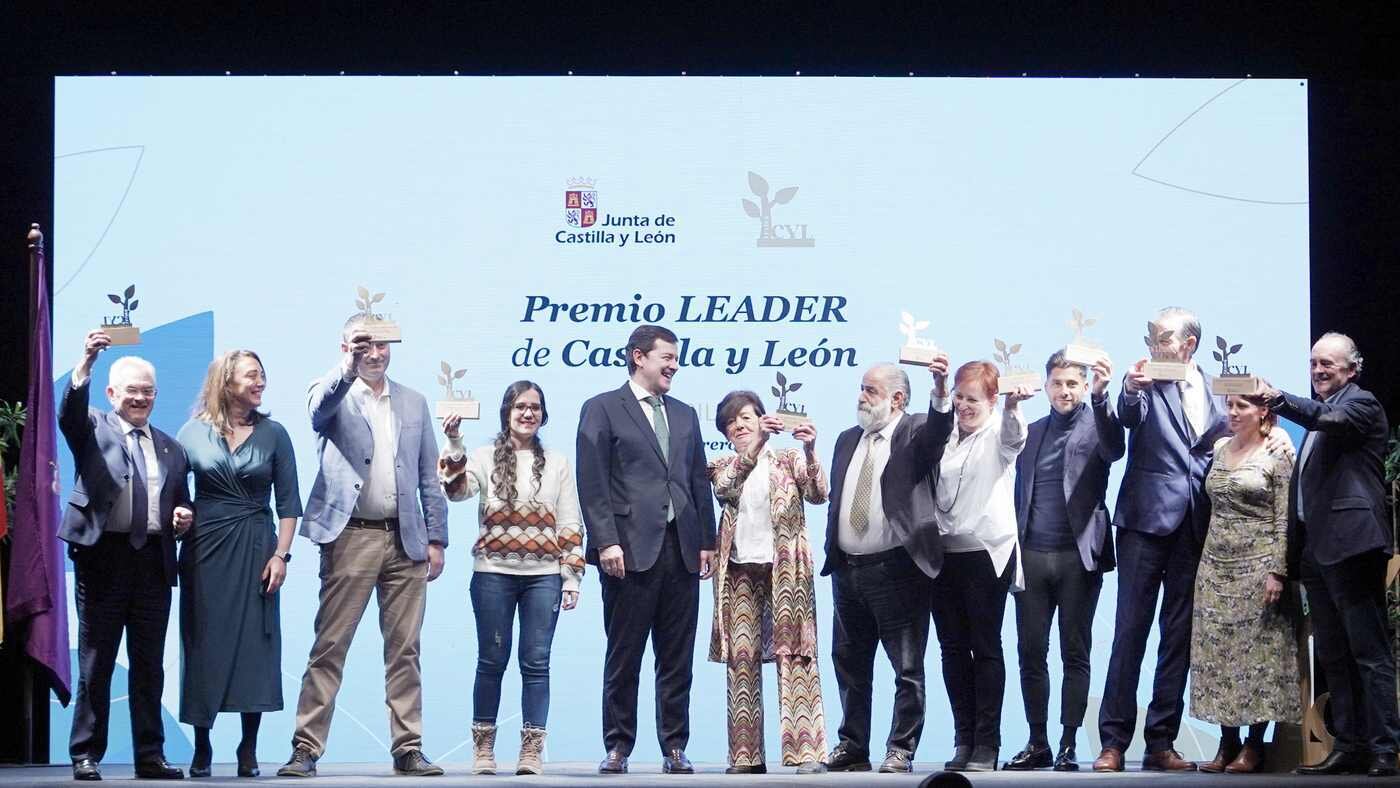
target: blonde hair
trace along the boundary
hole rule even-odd
[[[227,351],[210,363],[203,386],[194,406],[194,418],[211,425],[222,435],[232,435],[234,425],[229,420],[231,410],[229,389],[239,362],[245,358],[252,358],[266,374],[259,356],[251,350],[240,349]],[[266,415],[254,410],[249,413],[249,424],[253,424]]]

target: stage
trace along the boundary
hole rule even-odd
[[[518,776],[507,773],[490,776],[470,776],[467,762],[444,763],[447,774],[440,778],[423,778],[417,781],[442,787],[510,784],[553,786],[613,784],[631,786],[723,786],[746,785],[819,787],[868,785],[872,782],[916,786],[935,769],[932,763],[917,763],[913,775],[889,775],[873,773],[835,773],[799,776],[786,769],[765,775],[747,776],[725,775],[723,765],[697,764],[695,775],[662,775],[658,762],[635,763],[629,775],[605,776],[596,773],[596,764],[577,762],[547,764],[544,776]],[[1261,775],[1251,778],[1229,775],[1184,774],[1176,775],[1136,771],[1136,764],[1119,774],[1059,773],[1049,771],[966,774],[972,785],[1007,786],[1079,785],[1084,783],[1143,786],[1153,784],[1204,786],[1254,784],[1354,786],[1400,783],[1400,777],[1382,781],[1361,775],[1315,778],[1278,774]],[[318,777],[306,782],[311,785],[368,786],[403,783],[404,778],[394,776],[388,762],[353,764],[326,764],[318,769]],[[69,765],[0,768],[0,783],[7,786],[73,784]],[[234,764],[215,764],[213,777],[193,781],[200,785],[249,785],[249,780],[234,777]],[[104,780],[132,780],[131,765],[114,764],[102,767]],[[268,780],[280,764],[263,763],[261,780]],[[146,784],[169,784],[162,781],[140,781]]]

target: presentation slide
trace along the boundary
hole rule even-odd
[[[468,448],[492,441],[505,387],[524,378],[544,389],[550,413],[541,440],[572,459],[582,402],[627,381],[623,345],[636,325],[660,323],[680,337],[680,367],[670,394],[698,409],[708,458],[733,451],[713,421],[721,397],[739,388],[805,413],[817,427],[817,454],[829,469],[836,435],[854,425],[862,371],[913,344],[936,343],[956,364],[984,358],[1010,371],[1042,372],[1048,355],[1078,338],[1099,343],[1114,361],[1113,397],[1125,368],[1146,355],[1147,323],[1166,305],[1193,309],[1204,327],[1198,362],[1218,375],[1217,338],[1235,350],[1229,361],[1290,390],[1306,390],[1309,333],[1307,84],[1304,80],[573,77],[75,77],[56,80],[54,394],[62,393],[88,330],[129,319],[141,341],[104,352],[94,374],[104,384],[113,359],[139,354],[159,370],[154,425],[174,436],[187,420],[211,358],[232,348],[256,350],[269,374],[264,408],[293,438],[303,500],[317,473],[317,443],[307,411],[307,386],[340,363],[340,327],[369,300],[371,311],[400,325],[388,377],[436,401],[479,400],[482,417],[462,427]],[[451,504],[445,573],[430,585],[422,642],[424,752],[432,760],[469,761],[476,637],[467,589],[478,528],[476,500]],[[593,761],[602,756],[601,687],[605,643],[598,571],[589,566],[577,610],[561,611],[553,648],[548,760]],[[324,761],[389,760],[379,622],[372,600],[349,654]],[[313,635],[319,588],[317,546],[298,536],[281,598],[283,710],[263,719],[259,755],[272,762],[289,753],[298,692]],[[725,667],[706,661],[714,590],[702,583],[688,754],[699,763],[726,759]],[[926,728],[916,758],[941,763],[952,751],[952,724],[935,637],[929,636]],[[1116,579],[1107,574],[1095,621],[1090,705],[1078,752],[1098,752],[1096,721],[1113,631]],[[187,764],[193,732],[178,722],[181,662],[177,595],[165,648],[166,756]],[[1003,757],[1015,752],[1028,735],[1017,672],[1014,605],[1008,602],[1002,638],[1008,676],[1002,720]],[[816,579],[818,634],[829,749],[842,710],[831,663],[831,578]],[[501,758],[514,761],[520,706],[519,671],[512,660],[500,704]],[[114,685],[109,762],[130,761],[123,652]],[[637,761],[657,761],[650,655],[642,667]],[[877,751],[889,727],[893,681],[887,660],[877,657],[873,729]],[[1218,728],[1188,718],[1177,746],[1190,758],[1210,758]],[[214,734],[216,760],[229,760],[240,733],[236,715],[221,715]],[[765,669],[769,762],[777,764],[777,694],[771,667]],[[52,758],[64,761],[72,711],[53,707]],[[807,507],[807,532],[821,566],[826,505]],[[930,372],[908,365],[915,412],[928,408]],[[1146,707],[1157,646],[1153,633],[1138,698]],[[1046,415],[1049,402],[1040,394],[1023,406],[1030,421]],[[64,495],[73,483],[72,457],[62,449]],[[1057,641],[1051,638],[1051,686],[1061,677]],[[1124,462],[1117,463],[1108,494],[1111,509]]]

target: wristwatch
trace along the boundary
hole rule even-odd
[[[274,553],[274,555],[282,559],[284,563],[289,563],[292,557],[292,553],[290,551],[285,553]]]

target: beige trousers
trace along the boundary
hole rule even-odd
[[[394,757],[422,747],[422,696],[420,654],[420,636],[426,605],[427,562],[413,562],[402,549],[397,532],[346,528],[335,541],[321,546],[319,607],[315,621],[315,639],[304,676],[298,702],[293,746],[305,746],[318,759],[324,751],[347,654],[372,592],[376,594],[383,642],[386,701]]]

